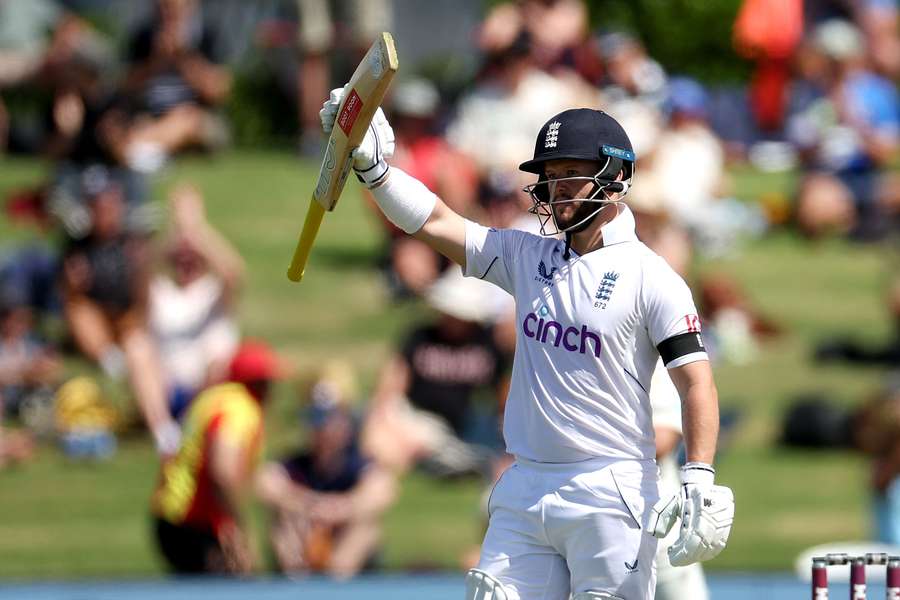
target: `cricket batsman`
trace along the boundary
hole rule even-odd
[[[634,216],[623,201],[633,179],[635,158],[628,136],[614,119],[602,111],[583,108],[565,111],[551,118],[537,134],[534,157],[519,166],[538,180],[525,188],[534,201],[532,211],[540,220],[542,237],[520,231],[491,229],[461,217],[416,179],[385,161],[392,155],[394,135],[380,108],[361,146],[353,153],[353,168],[389,220],[462,266],[465,275],[492,282],[515,297],[518,329],[511,385],[505,409],[504,439],[516,462],[499,479],[488,502],[489,522],[478,566],[466,573],[467,600],[646,600],[654,597],[657,538],[665,536],[680,517],[680,533],[667,552],[673,567],[717,557],[725,545],[733,522],[734,502],[730,488],[715,485],[714,459],[719,424],[717,392],[700,333],[700,321],[688,286],[665,262],[636,238]],[[680,395],[687,457],[678,493],[660,499],[649,388],[654,368],[660,356]],[[320,113],[325,132],[331,131],[344,90],[334,90]]]

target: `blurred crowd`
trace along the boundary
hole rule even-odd
[[[299,388],[307,443],[302,452],[262,461],[263,411],[271,382],[295,371],[260,340],[244,339],[236,314],[246,267],[238,251],[207,219],[203,191],[187,180],[176,185],[161,203],[152,194],[156,175],[187,152],[217,153],[232,142],[225,110],[237,74],[222,55],[220,39],[231,34],[208,17],[215,3],[198,0],[157,0],[149,16],[116,42],[60,0],[0,0],[0,152],[40,155],[53,164],[46,182],[1,198],[7,219],[36,232],[28,242],[0,246],[0,467],[29,460],[40,437],[54,435],[69,456],[101,458],[114,454],[117,434],[133,424],[128,408],[109,402],[110,389],[123,387],[160,453],[161,473],[151,508],[159,550],[175,572],[250,572],[262,568],[246,530],[248,504],[254,499],[267,507],[275,568],[287,573],[321,572],[344,578],[378,565],[382,518],[396,498],[397,480],[414,468],[438,478],[477,477],[489,487],[508,462],[499,433],[516,328],[511,298],[487,284],[464,278],[458,268],[378,216],[384,241],[379,264],[386,287],[397,302],[422,301],[431,308],[429,320],[410,325],[384,364],[370,395],[358,390],[352,366],[330,361]],[[666,70],[635,33],[595,25],[584,0],[515,0],[491,4],[473,37],[481,61],[468,86],[454,94],[412,69],[401,73],[384,105],[398,140],[393,163],[418,178],[462,215],[492,226],[538,231],[518,164],[532,155],[536,133],[549,116],[577,105],[604,109],[624,124],[638,157],[635,182],[626,199],[637,217],[639,236],[695,287],[710,353],[716,361],[747,363],[783,327],[760,312],[730,274],[694,275],[694,258],[726,256],[774,228],[790,228],[809,240],[839,235],[855,242],[888,244],[900,227],[900,172],[896,169],[900,139],[900,14],[896,0],[744,0],[734,23],[734,49],[753,64],[754,76],[739,95]],[[260,23],[255,39],[260,46],[289,45],[301,155],[317,158],[323,145],[317,113],[330,88],[342,84],[333,66],[335,55],[355,64],[377,32],[392,29],[391,1],[286,0],[295,18]],[[900,540],[900,436],[882,432],[863,448],[875,455],[880,526]],[[728,167],[746,161],[765,174],[796,169],[799,184],[794,198],[735,198]],[[878,361],[900,369],[896,338],[887,348],[862,349],[845,340],[819,350],[820,358]],[[896,383],[875,419],[860,419],[860,427],[899,423]],[[660,458],[678,456],[678,432],[660,447]],[[900,326],[896,284],[890,301]],[[23,104],[40,112],[21,119]]]

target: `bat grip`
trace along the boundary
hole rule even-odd
[[[287,273],[288,278],[292,281],[297,282],[301,281],[305,272],[305,268],[312,246],[317,234],[325,212],[325,208],[317,201],[313,198],[310,204],[305,220],[302,231],[293,255],[292,261]]]

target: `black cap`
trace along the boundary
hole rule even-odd
[[[585,108],[565,110],[551,118],[541,129],[536,140],[534,158],[521,164],[520,170],[542,175],[545,161],[560,159],[577,159],[602,161],[610,157],[633,163],[635,158],[631,143],[624,129],[613,117],[602,111]]]

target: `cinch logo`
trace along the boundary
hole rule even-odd
[[[543,344],[550,344],[556,347],[561,347],[570,352],[578,352],[584,355],[588,350],[588,341],[593,341],[593,354],[600,359],[601,343],[599,335],[591,331],[583,324],[580,329],[572,326],[566,327],[562,324],[554,320],[545,320],[532,312],[527,315],[522,324],[524,334]]]

